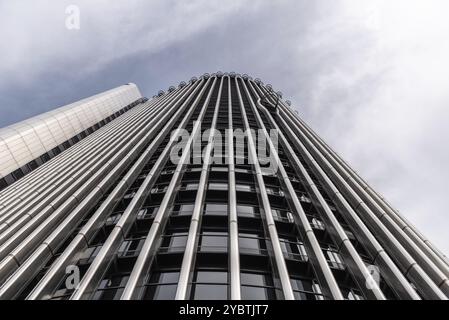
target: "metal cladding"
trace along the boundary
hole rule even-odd
[[[96,124],[100,122],[134,102],[142,97],[139,90],[135,84],[130,83],[62,107],[56,109],[4,128],[0,129],[0,180],[28,164],[32,161],[40,158],[43,154],[47,154],[55,148]],[[29,168],[24,168],[25,172],[16,172],[19,178],[34,167]]]
[[[123,86],[0,130],[0,172],[3,183],[0,193],[0,299],[224,299],[342,300],[347,299],[449,299],[449,266],[447,258],[439,251],[356,173],[301,119],[280,92],[245,74],[218,72],[192,78],[157,94],[150,100],[142,98],[136,86],[132,84]],[[45,153],[50,153],[49,159],[41,159]],[[61,146],[58,153],[49,152]]]

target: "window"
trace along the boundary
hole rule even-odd
[[[187,232],[182,232],[178,233],[173,233],[169,235],[164,236],[161,245],[160,250],[162,251],[169,252],[173,252],[184,251],[186,246],[187,240],[188,235]]]
[[[250,173],[251,171],[247,169],[239,168],[235,168],[235,172],[238,173]]]
[[[291,279],[291,283],[294,294],[296,300],[320,300],[324,299],[324,298],[321,292],[321,289],[316,281],[311,279],[301,278],[295,278],[297,277]]]
[[[106,225],[114,225],[118,222],[121,217],[123,213],[124,212],[117,212],[108,217],[106,221]]]
[[[324,249],[325,255],[330,266],[336,269],[341,269],[341,270],[345,269],[345,267],[341,258],[341,257],[336,248],[329,246],[328,248]]]
[[[294,222],[294,219],[292,213],[288,211],[279,209],[272,209],[272,214],[274,219],[280,221],[292,223]]]
[[[211,190],[220,190],[224,191],[228,190],[228,184],[226,183],[217,183],[213,182],[215,183],[209,183],[209,185],[208,189]]]
[[[175,271],[170,271],[168,272],[156,272],[151,275],[149,280],[149,284],[143,299],[158,300],[173,300],[175,297],[179,276],[179,272]]]
[[[324,230],[325,228],[324,223],[320,220],[314,217],[311,222],[313,228],[314,227],[315,229]]]
[[[6,187],[8,185],[5,179],[3,178],[1,178],[0,181],[0,189],[2,189]]]
[[[227,285],[207,284],[196,284],[192,286],[192,299],[197,300],[227,300]]]
[[[218,172],[227,172],[228,170],[228,168],[226,167],[219,167],[215,166],[211,168],[211,171]]]
[[[106,278],[101,281],[99,286],[93,297],[94,300],[118,300],[122,294],[129,277],[128,275],[113,275]]]
[[[236,189],[237,191],[250,192],[255,192],[255,188],[254,187],[250,185],[240,184],[236,184]]]
[[[222,252],[226,252],[227,250],[227,233],[225,232],[216,232],[204,231],[200,236],[199,246],[201,251]]]
[[[284,196],[284,192],[278,187],[266,187],[266,190],[267,194],[278,196],[282,196],[282,197]]]
[[[12,176],[13,176],[15,180],[19,180],[20,178],[24,176],[24,175],[21,169],[20,168],[18,169],[13,172],[12,171]]]
[[[166,191],[168,187],[167,185],[158,185],[151,189],[151,193],[153,194],[158,193],[162,193]]]
[[[144,219],[149,218],[156,214],[158,210],[159,207],[146,207],[148,208],[143,208],[138,212],[137,217],[139,219]]]
[[[88,264],[92,263],[92,262],[101,249],[102,246],[92,246],[94,247],[89,247],[86,249],[84,251],[81,256],[79,260],[79,264]]]
[[[306,251],[304,246],[302,242],[298,239],[286,239],[280,238],[280,242],[281,248],[284,254],[287,258],[303,261],[307,261],[308,259]]]
[[[253,273],[241,272],[241,283],[242,285],[263,286],[273,286],[273,281],[270,275],[269,274],[261,273]]]
[[[210,203],[206,203],[204,210],[204,214],[207,215],[227,215],[228,208],[227,204]]]
[[[227,280],[228,276],[227,272],[219,271],[197,271],[194,276],[193,280],[191,298],[198,300],[227,300]]]
[[[273,281],[270,275],[262,273],[257,273],[241,272],[241,287],[242,299],[253,300],[259,300],[276,299],[275,291],[273,285]]]
[[[194,204],[177,204],[179,205],[175,205],[173,209],[172,215],[176,216],[185,215],[191,215],[193,211],[194,207]]]
[[[135,196],[136,192],[135,191],[131,191],[127,193],[124,197],[124,199],[131,199]]]
[[[343,295],[346,300],[364,300],[364,298],[360,291],[356,289],[352,288],[343,288],[345,287],[341,288],[341,291]]]
[[[239,236],[239,245],[240,251],[241,253],[258,254],[266,254],[266,247],[265,238],[261,237],[260,238],[258,234],[244,233],[240,233]]]
[[[247,205],[237,205],[237,212],[239,216],[244,216],[255,217],[259,215],[259,209],[260,208]]]
[[[198,190],[199,186],[199,184],[197,183],[189,183],[185,185],[183,189],[186,190]]]
[[[310,203],[311,203],[311,201],[308,197],[303,194],[298,194],[298,197],[301,202]]]
[[[118,256],[121,257],[126,257],[137,256],[141,249],[145,241],[145,238],[138,238],[140,239],[135,239],[125,240],[121,245],[118,250]]]

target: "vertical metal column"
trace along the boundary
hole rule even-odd
[[[278,172],[278,176],[285,186],[293,210],[298,218],[298,222],[297,226],[301,232],[304,239],[308,245],[309,253],[311,253],[311,260],[317,265],[316,272],[322,284],[326,284],[323,287],[325,293],[334,299],[339,300],[343,300],[343,297],[331,270],[328,264],[318,241],[316,238],[295,191],[290,181],[283,165],[279,158],[278,151],[274,146],[262,120],[247,88],[244,82],[242,81],[244,87],[253,112],[256,116],[256,119],[268,142],[270,150],[270,154],[273,156],[277,166]]]
[[[238,225],[237,206],[236,183],[235,173],[234,146],[233,118],[232,101],[232,91],[230,78],[227,75],[228,87],[228,135],[227,157],[228,163],[229,187],[229,204],[228,202],[229,210],[229,267],[231,287],[231,300],[241,300],[240,270],[240,262]]]
[[[198,246],[198,240],[200,231],[205,199],[208,186],[208,181],[211,159],[211,155],[214,144],[216,123],[220,106],[220,98],[222,93],[223,79],[222,76],[219,86],[217,100],[215,105],[214,112],[209,134],[208,141],[204,155],[203,163],[192,215],[189,230],[186,246],[181,266],[180,274],[175,299],[178,300],[183,300],[188,299],[188,287],[191,280]],[[201,142],[201,131],[197,132]]]
[[[152,256],[155,250],[155,246],[159,240],[157,239],[165,225],[173,198],[176,193],[176,189],[184,171],[187,158],[190,154],[190,148],[193,142],[193,138],[197,133],[205,113],[217,79],[214,76],[212,86],[210,89],[205,102],[191,133],[171,181],[168,187],[146,239],[129,278],[121,298],[123,300],[135,299],[139,297],[140,293],[139,285],[140,285],[144,277],[152,262]],[[213,78],[209,78],[207,82],[208,83]],[[201,96],[199,95],[197,100],[198,102]]]
[[[240,103],[241,111],[247,134],[248,146],[248,157],[254,161],[253,166],[256,173],[256,177],[261,199],[262,199],[262,205],[266,221],[270,239],[273,249],[277,270],[279,273],[283,293],[286,300],[294,300],[294,295],[290,280],[290,278],[284,258],[274,220],[272,215],[271,208],[266,189],[256,150],[245,109],[245,108],[240,91],[237,79],[234,79]]]

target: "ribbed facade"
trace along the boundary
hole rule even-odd
[[[4,170],[4,176],[12,174],[13,179],[4,180],[0,194],[0,299],[284,299],[288,300],[367,299],[447,299],[449,295],[449,266],[447,258],[369,186],[318,136],[297,115],[270,86],[245,75],[218,72],[172,87],[149,100],[141,98],[137,87],[111,111],[123,110],[103,123],[104,113],[95,121],[80,120],[74,135],[93,125],[97,129],[78,138],[45,161],[16,175],[12,172],[41,156],[40,151],[27,156],[25,160]],[[0,143],[0,154],[16,155]],[[48,147],[53,148],[61,144],[62,138]]]

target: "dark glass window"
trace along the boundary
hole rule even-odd
[[[122,294],[125,286],[129,278],[129,275],[113,275],[102,280],[93,298],[95,300],[118,300]]]
[[[241,283],[242,285],[263,286],[273,286],[273,281],[270,275],[263,273],[257,273],[241,272]]]
[[[279,209],[272,209],[272,214],[274,219],[280,221],[292,223],[294,222],[294,219],[292,213],[288,211]]]
[[[196,271],[194,279],[196,283],[227,283],[228,279],[228,273],[224,271]]]
[[[118,255],[119,257],[132,256],[137,256],[141,249],[145,241],[145,238],[138,238],[140,239],[135,239],[125,240],[121,245],[118,250]]]
[[[124,212],[118,212],[114,213],[110,216],[107,219],[105,223],[107,224],[105,225],[114,225],[118,222],[121,217],[123,213]]]
[[[274,288],[255,287],[247,286],[242,285],[241,290],[241,295],[243,300],[275,300],[276,296]]]
[[[193,280],[191,298],[198,300],[227,300],[227,288],[228,290],[227,282],[228,276],[227,272],[223,271],[217,271],[201,270],[195,272]]]
[[[153,300],[174,300],[176,293],[177,288],[177,284],[171,284],[169,285],[154,285],[148,286],[144,299]]]
[[[324,298],[321,292],[321,289],[316,281],[312,280],[313,279],[299,278],[296,277],[291,279],[291,283],[294,294],[296,300],[320,300],[324,299]]]
[[[1,178],[0,181],[0,189],[2,189],[6,187],[7,185],[8,187],[8,185],[5,179],[3,178]]]
[[[227,300],[227,290],[228,286],[226,285],[208,284],[194,284],[192,287],[192,298],[195,300]]]
[[[179,272],[177,271],[167,271],[165,272],[156,272],[152,274],[151,274],[149,282],[151,284],[168,284],[177,283],[179,279]]]
[[[24,175],[21,169],[20,168],[18,169],[13,172],[12,173],[12,174],[15,179],[16,180],[17,180],[24,176]]]
[[[185,232],[182,232],[178,233],[173,233],[170,235],[165,235],[163,238],[161,245],[161,251],[172,252],[181,251],[185,250],[188,234]]]
[[[346,300],[364,300],[364,298],[361,292],[358,290],[354,288],[347,288],[343,287],[342,286],[341,291],[343,295]]]
[[[242,184],[236,184],[236,189],[237,191],[250,192],[255,192],[255,190],[254,186],[250,185]]]
[[[228,190],[228,184],[226,183],[220,183],[210,182],[209,185],[208,189],[211,190],[220,190],[224,191]]]
[[[156,272],[152,273],[149,279],[149,284],[143,299],[158,300],[173,300],[175,297],[179,275],[179,271],[168,271],[164,272]]]
[[[177,204],[179,205],[175,205],[172,212],[172,215],[176,216],[179,215],[191,215],[192,213],[194,208],[194,204]]]
[[[237,205],[237,211],[238,215],[245,216],[249,216],[253,217],[259,215],[259,208],[248,205]]]
[[[204,211],[204,214],[209,215],[227,215],[227,212],[228,208],[227,204],[210,203],[206,203]]]
[[[257,234],[247,233],[240,233],[239,236],[239,245],[240,251],[241,253],[258,254],[266,254],[266,247],[265,238],[261,237]]]
[[[259,300],[276,299],[275,288],[274,290],[272,277],[268,274],[263,273],[259,273],[241,272],[241,287],[242,299]]]
[[[287,258],[304,261],[307,261],[307,252],[306,252],[304,244],[298,239],[292,238],[287,239],[283,238],[280,238],[280,242],[281,248],[284,254]]]
[[[151,217],[156,214],[157,211],[159,207],[146,207],[148,208],[143,208],[138,212],[137,217],[139,219],[145,219]]]
[[[337,249],[332,246],[328,246],[328,247],[323,249],[325,255],[330,266],[333,268],[342,270],[346,268],[341,257]]]
[[[33,160],[28,163],[30,170],[33,170],[37,168],[38,166],[38,165],[35,160]]]
[[[197,183],[188,183],[181,189],[188,190],[198,190],[199,186],[199,184]]]
[[[226,167],[221,167],[213,166],[215,167],[211,167],[211,171],[218,172],[227,172],[228,170],[228,168]]]
[[[227,251],[227,233],[225,232],[216,232],[204,231],[200,236],[199,246],[201,251],[205,251],[220,252]]]
[[[81,256],[79,260],[79,264],[90,264],[95,258],[101,249],[101,246],[93,246],[85,249]]]

